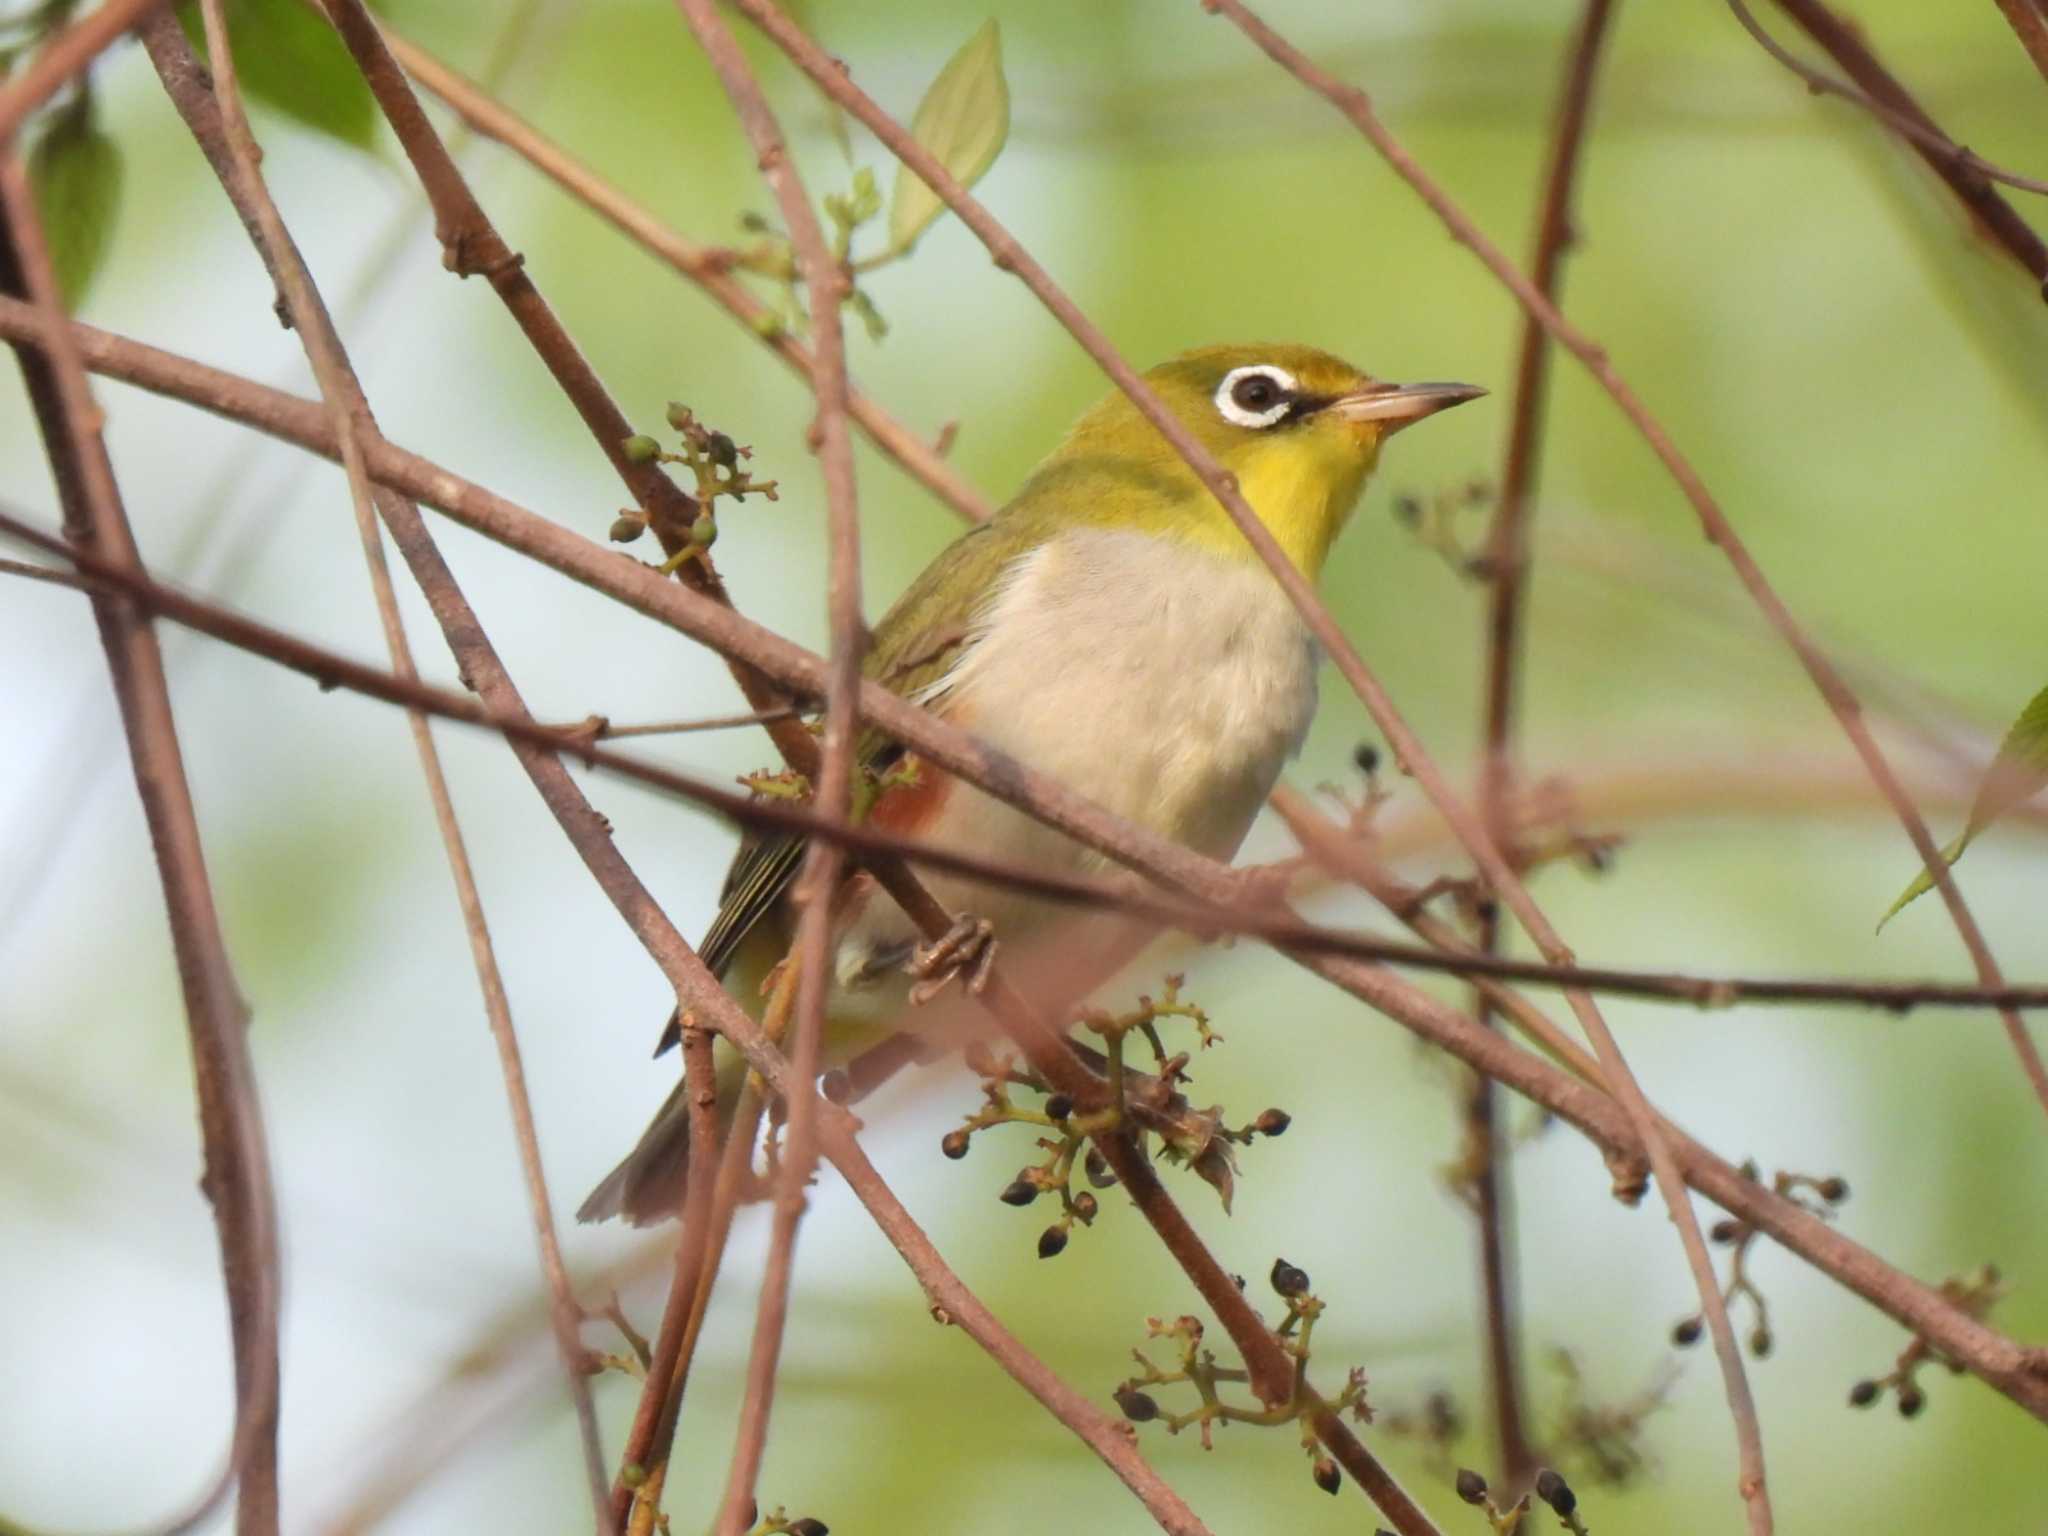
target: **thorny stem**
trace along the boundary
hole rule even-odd
[[[1515,785],[1513,742],[1533,509],[1547,399],[1549,339],[1535,318],[1525,316],[1496,516],[1487,545],[1489,592],[1480,803],[1495,843],[1507,849],[1517,840],[1508,812]],[[1480,1234],[1487,1373],[1501,1461],[1501,1482],[1515,1494],[1535,1475],[1539,1457],[1529,1440],[1522,1387],[1514,1271],[1512,1178],[1498,1126],[1498,1091],[1492,1079],[1477,1074],[1466,1099],[1467,1137],[1476,1162],[1471,1181]],[[1574,242],[1573,191],[1588,124],[1594,79],[1614,8],[1613,0],[1588,0],[1571,39],[1545,166],[1531,274],[1538,291],[1555,300],[1565,255]],[[1502,936],[1498,909],[1488,903],[1477,923],[1481,953],[1498,953]],[[1492,1008],[1483,993],[1474,1000],[1480,1025],[1491,1028]]]

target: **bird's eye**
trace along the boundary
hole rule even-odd
[[[1238,426],[1257,429],[1275,425],[1286,417],[1296,398],[1297,387],[1295,378],[1285,370],[1273,365],[1256,365],[1232,370],[1221,382],[1213,399],[1217,410],[1226,420]]]

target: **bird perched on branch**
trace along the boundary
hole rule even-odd
[[[1222,505],[1120,391],[1094,406],[992,520],[961,535],[916,579],[875,630],[865,675],[1127,818],[1217,859],[1233,856],[1286,760],[1298,750],[1315,711],[1317,651],[1304,621]],[[1316,577],[1390,434],[1485,392],[1468,384],[1387,384],[1328,354],[1302,345],[1229,345],[1195,350],[1149,371],[1146,382],[1237,481],[1245,500],[1304,574]],[[831,1066],[905,1027],[911,997],[986,962],[993,933],[1007,959],[1037,950],[1038,972],[1075,1002],[1129,955],[1119,924],[1078,919],[1050,904],[929,872],[925,880],[941,904],[966,916],[947,943],[930,946],[869,875],[855,872],[834,899],[833,978],[822,1057]],[[1067,871],[1100,871],[1102,857],[870,731],[860,747],[877,827],[1008,863]],[[797,923],[789,891],[802,857],[801,839],[774,835],[742,845],[699,953],[757,1018],[770,1008]],[[686,1096],[679,1086],[630,1154],[580,1208],[583,1221],[622,1215],[641,1225],[677,1214],[688,1172]],[[719,1042],[718,1101],[728,1116],[746,1076],[739,1054]]]

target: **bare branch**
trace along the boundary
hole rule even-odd
[[[246,1009],[226,951],[172,711],[161,650],[149,612],[122,596],[98,593],[91,604],[108,662],[163,892],[187,1015],[204,1161],[202,1189],[213,1208],[220,1244],[235,1362],[236,1416],[231,1448],[221,1478],[171,1528],[186,1528],[208,1515],[232,1487],[237,1489],[236,1527],[243,1536],[274,1536],[278,1526],[277,1435],[279,1400],[280,1264],[275,1206],[256,1080],[248,1049]],[[15,347],[62,502],[68,543],[49,549],[139,577],[144,570],[100,432],[101,415],[59,299],[24,167],[9,145],[0,166],[0,291],[32,295],[43,333],[41,348]]]
[[[811,351],[784,327],[713,252],[686,239],[613,184],[543,135],[538,129],[432,55],[387,27],[383,35],[394,56],[420,85],[461,116],[475,131],[503,145],[699,288],[731,314],[743,328],[807,379],[812,371]],[[993,511],[988,502],[921,437],[893,417],[871,397],[854,389],[849,394],[849,413],[873,444],[969,522],[985,521]]]
[[[2034,0],[1996,0],[1999,8],[2044,80],[2048,82],[2048,12],[2044,12]]]
[[[2048,1421],[2048,1372],[2036,1353],[1995,1331],[1798,1207],[1777,1197],[1695,1142],[1677,1137],[1672,1148],[1692,1185],[1935,1345],[2033,1415]],[[407,688],[383,674],[113,567],[0,512],[0,529],[42,551],[68,559],[95,579],[137,598],[167,618],[273,657],[312,677],[574,752],[635,779],[715,804],[724,792],[675,775],[519,720],[489,715],[467,701],[439,690]],[[1289,949],[1298,962],[1580,1128],[1613,1157],[1641,1157],[1640,1143],[1605,1093],[1530,1055],[1368,962]],[[651,946],[690,1011],[737,1043],[777,1093],[787,1076],[759,1046],[758,1029],[705,974],[693,953]],[[1003,775],[953,749],[964,734],[879,690],[864,692],[863,709],[907,745],[985,788],[1011,788]],[[1167,843],[1146,871],[1166,883],[1189,885],[1227,910],[1238,888],[1231,871]],[[856,849],[873,834],[864,827],[837,828],[806,816],[808,835],[841,837]],[[793,829],[790,813],[736,801],[729,814]],[[800,693],[824,670],[821,661],[789,647],[809,664],[778,677]],[[762,646],[754,658],[774,666],[775,646]],[[934,851],[924,856],[937,867],[955,857]],[[672,582],[658,589],[687,598]]]
[[[325,304],[262,178],[259,150],[241,105],[222,0],[201,0],[214,83],[211,97],[196,87],[205,76],[176,22],[163,15],[152,19],[146,40],[154,60],[162,59],[165,87],[195,135],[281,291],[292,326],[301,339],[322,394],[347,474],[356,522],[387,648],[396,676],[415,682],[418,677],[377,526],[379,506],[396,522],[419,514],[394,493],[373,487],[363,461],[355,423],[374,431],[374,420]],[[550,1320],[577,1421],[590,1497],[600,1533],[608,1528],[607,1489],[598,1429],[579,1332],[581,1317],[560,1252],[517,1035],[466,845],[425,713],[410,709],[408,719],[456,892],[510,1109],[537,1247],[552,1301]]]
[[[1456,204],[1380,121],[1365,94],[1336,80],[1250,14],[1238,0],[1202,0],[1207,8],[1225,13],[1270,58],[1342,113],[1435,213],[1456,241],[1468,247],[1552,337],[1588,369],[1650,446],[1693,508],[1707,538],[1724,552],[1743,587],[1799,661],[1933,877],[1982,982],[2001,985],[2001,971],[1924,822],[1868,728],[1859,702],[1833,663],[1790,613],[1696,470],[1596,342],[1563,316]],[[2004,1010],[2001,1021],[2036,1099],[2048,1112],[2048,1070],[2016,1010]]]
[[[1515,835],[1509,819],[1514,782],[1513,737],[1527,571],[1532,549],[1530,529],[1547,395],[1549,340],[1531,317],[1524,322],[1499,498],[1485,558],[1489,592],[1479,805],[1496,844],[1509,847]],[[1497,1125],[1497,1091],[1491,1078],[1476,1075],[1466,1100],[1467,1139],[1477,1159],[1470,1183],[1479,1226],[1488,1377],[1504,1481],[1512,1498],[1533,1478],[1539,1462],[1526,1426],[1521,1384],[1513,1262],[1511,1173]],[[1594,76],[1614,9],[1612,0],[1587,0],[1569,45],[1542,185],[1531,277],[1541,292],[1555,299],[1565,254],[1574,242],[1572,202],[1575,178],[1587,129]],[[1498,952],[1502,931],[1497,907],[1489,905],[1479,919],[1479,949],[1488,954]],[[1475,1004],[1478,1023],[1488,1025],[1492,1008],[1483,993]]]
[[[48,41],[24,71],[0,85],[0,147],[9,144],[19,127],[33,111],[88,69],[103,52],[165,0],[105,0],[101,5]]]
[[[828,508],[830,646],[823,750],[812,805],[827,822],[845,824],[851,819],[859,686],[866,633],[860,598],[859,540],[854,471],[847,425],[848,390],[840,305],[852,284],[830,249],[772,112],[734,38],[709,0],[678,0],[681,13],[716,71],[783,214],[807,290],[814,345],[810,378],[818,409],[811,440],[822,462]],[[744,1536],[753,1522],[754,1494],[766,1438],[788,1309],[797,1230],[806,1206],[805,1188],[816,1162],[817,1075],[833,973],[831,958],[833,913],[845,865],[843,848],[821,838],[808,846],[797,892],[802,908],[795,958],[797,979],[796,1032],[791,1061],[797,1092],[788,1102],[788,1130],[738,1432],[718,1527],[723,1536]]]

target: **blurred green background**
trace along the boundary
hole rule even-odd
[[[1975,245],[1930,177],[1850,108],[1812,101],[1711,2],[1624,5],[1599,91],[1566,296],[1697,464],[1788,601],[1852,670],[1946,837],[1974,775],[2048,663],[2048,316],[2019,272]],[[175,696],[233,950],[249,1000],[287,1241],[283,1480],[292,1531],[576,1529],[587,1517],[493,1054],[404,723],[389,710],[172,634]],[[1496,475],[1519,320],[1513,304],[1336,116],[1187,2],[868,0],[804,13],[868,89],[901,114],[986,11],[1001,18],[1015,129],[982,194],[1131,358],[1261,336],[1317,342],[1388,376],[1475,379],[1498,393],[1398,443],[1327,574],[1336,611],[1436,751],[1471,774],[1483,595],[1398,523],[1392,505]],[[146,841],[86,608],[57,588],[0,588],[0,1508],[41,1530],[129,1527],[157,1518],[209,1477],[232,1420],[228,1356],[175,979]],[[1580,785],[1588,828],[1630,836],[1612,872],[1546,871],[1538,892],[1586,962],[1737,972],[1967,975],[1938,902],[1870,931],[1913,865],[1809,686],[1768,638],[1653,458],[1579,370],[1560,367],[1546,446],[1527,696],[1528,771]],[[1145,961],[1129,987],[1181,963],[1226,1038],[1197,1084],[1241,1115],[1284,1104],[1295,1130],[1248,1153],[1234,1215],[1183,1179],[1183,1199],[1227,1266],[1258,1276],[1282,1253],[1316,1280],[1320,1376],[1363,1364],[1383,1416],[1445,1391],[1482,1427],[1472,1224],[1439,1173],[1457,1152],[1453,1077],[1391,1026],[1250,945]],[[1994,1020],[1971,1014],[1739,1009],[1705,1016],[1617,1001],[1609,1012],[1652,1098],[1726,1155],[1850,1180],[1843,1230],[1926,1280],[1996,1259],[2016,1283],[1997,1320],[2022,1340],[2048,1335],[2047,1137]],[[853,1531],[1146,1530],[1144,1512],[960,1333],[932,1326],[914,1282],[831,1175],[808,1221],[762,1498]],[[448,277],[396,146],[361,153],[259,113],[269,178],[343,325],[388,435],[596,537],[619,489],[487,288]],[[741,609],[810,643],[823,638],[821,510],[802,386],[706,300],[499,150],[465,152],[480,195],[629,414],[652,425],[672,397],[751,444],[785,497],[726,517],[720,561]],[[1919,1420],[1844,1405],[1907,1339],[1780,1250],[1758,1247],[1778,1348],[1752,1367],[1782,1530],[2022,1530],[2048,1493],[2040,1426],[1983,1387],[1934,1372]],[[666,993],[496,742],[441,734],[509,980],[558,1208],[572,1208],[673,1082],[646,1058]],[[194,587],[362,657],[382,657],[340,474],[183,408],[107,385],[112,449],[146,555]],[[993,1200],[1027,1138],[947,1164],[935,1144],[976,1095],[956,1068],[894,1084],[869,1115],[874,1157],[963,1276],[1069,1380],[1106,1402],[1150,1316],[1191,1310],[1193,1293],[1121,1200],[1052,1263],[1031,1256],[1040,1220]],[[1524,254],[1570,4],[1274,2],[1269,19],[1354,82],[1489,233]],[[664,0],[540,4],[501,86],[506,99],[686,233],[716,243],[769,203],[715,81]],[[870,285],[891,334],[851,343],[858,382],[921,432],[959,420],[954,463],[994,497],[1011,488],[1105,384],[1032,299],[950,220]],[[311,393],[262,271],[133,46],[98,73],[102,119],[127,156],[127,196],[88,319]],[[1693,1292],[1664,1217],[1616,1207],[1590,1147],[1517,1109],[1520,1258],[1532,1398],[1546,1429],[1565,1390],[1550,1351],[1571,1350],[1596,1400],[1622,1401],[1658,1375]],[[443,546],[537,714],[635,721],[729,710],[736,694],[717,660],[452,527]],[[2042,174],[2048,94],[1992,7],[1863,0],[1854,11],[1943,125],[1982,154]],[[1601,1487],[1559,1446],[1596,1531],[1721,1532],[1738,1526],[1733,1441],[1712,1361],[1689,1352],[1627,1487]],[[1370,1529],[1362,1504],[1316,1493],[1292,1436],[1230,1428],[1213,1454],[1148,1426],[1140,1443],[1216,1531]],[[765,1230],[744,1217],[691,1389],[673,1501],[678,1530],[701,1529],[723,1481]],[[602,778],[590,786],[627,853],[686,931],[709,918],[730,831]],[[1961,875],[1997,951],[2018,977],[2046,971],[2039,831],[2017,820],[1973,848]],[[950,512],[866,449],[860,463],[867,590],[877,611],[957,527]],[[400,0],[393,21],[470,74],[483,71],[510,9]],[[1452,1533],[1482,1528],[1449,1491],[1448,1466],[1492,1456],[1480,1427],[1444,1455],[1390,1434],[1370,1437]],[[818,194],[848,176],[809,87],[748,39]],[[0,495],[54,520],[54,501],[21,393],[0,386]],[[578,1276],[636,1260],[625,1305],[651,1332],[663,1255],[626,1232],[568,1229]],[[1341,779],[1369,725],[1333,677],[1295,783]],[[654,744],[663,757],[714,776],[762,765],[769,749],[739,732]],[[599,1381],[608,1448],[619,1444],[637,1387]],[[408,604],[422,665],[453,678],[422,605]],[[1601,814],[1614,785],[1658,789],[1649,809]],[[1360,901],[1323,897],[1319,916],[1373,923]],[[1456,866],[1425,838],[1416,876]],[[1285,851],[1262,825],[1246,856]]]

